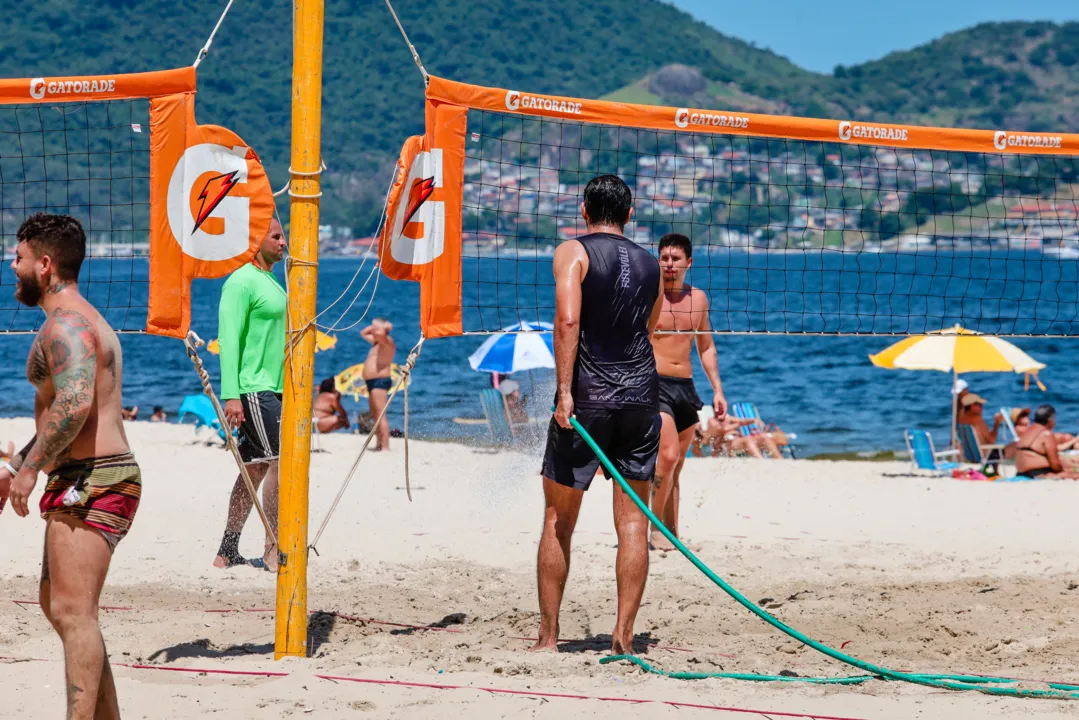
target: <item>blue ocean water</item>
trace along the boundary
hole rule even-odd
[[[951,296],[946,288],[897,288],[902,271],[881,272],[881,257],[862,257],[864,268],[806,266],[804,258],[762,255],[744,260],[728,256],[699,258],[690,279],[712,289],[712,325],[727,330],[794,329],[793,324],[835,332],[874,329],[873,323],[902,323],[912,331],[964,322],[1006,323],[1022,317],[1032,330],[1069,328],[1075,317],[1076,261],[1041,258],[1034,264],[1042,304],[1029,302],[1031,277],[1016,279],[1016,263],[992,258],[985,260],[988,280],[973,289],[969,280]],[[886,348],[897,338],[875,337],[722,334],[716,338],[727,400],[755,402],[766,420],[797,434],[800,453],[902,449],[904,427],[932,430],[940,446],[944,444],[949,425],[950,375],[938,372],[888,371],[873,367],[866,356]],[[339,330],[336,349],[316,354],[315,383],[365,359],[367,346],[358,333],[371,317],[384,316],[393,321],[400,363],[418,338],[419,285],[373,277],[357,298],[371,266],[368,262],[357,278],[360,260],[325,258],[319,264],[318,307],[323,310],[354,281],[344,300],[319,318],[323,324],[344,327],[367,317],[354,328]],[[478,392],[489,385],[489,376],[471,371],[466,359],[485,340],[481,335],[432,340],[425,344],[410,391],[410,427],[415,437],[452,438],[485,434],[483,426],[455,424],[454,417],[481,417]],[[491,329],[523,320],[551,320],[553,308],[549,257],[538,256],[526,262],[466,258],[464,298],[466,330]],[[1079,345],[1075,339],[1021,338],[1014,342],[1048,366],[1041,376],[1049,390],[1024,392],[1023,377],[1010,374],[965,375],[973,388],[994,406],[1033,406],[1047,401],[1058,406],[1061,429],[1075,431],[1079,422],[1079,370],[1073,362]],[[142,418],[157,404],[174,414],[184,396],[202,390],[181,342],[152,336],[123,334],[125,404],[139,405]],[[90,262],[86,291],[117,328],[138,329],[145,320],[145,260]],[[31,415],[34,396],[22,369],[31,335],[0,336],[0,352],[9,371],[0,377],[0,415]],[[217,303],[223,281],[197,281],[192,291],[193,329],[208,340],[217,336]],[[39,322],[39,310],[15,310],[11,271],[4,267],[0,282],[0,327],[31,329]],[[553,373],[538,371],[523,380],[526,393],[535,384],[533,415],[543,414],[549,406]],[[793,292],[791,280],[797,274],[819,288],[820,293]],[[709,402],[708,384],[698,365],[695,374],[702,397]],[[217,357],[204,352],[205,364],[217,384]],[[389,416],[394,427],[402,424],[402,405],[396,402]],[[366,409],[366,400],[344,399],[348,410]],[[955,260],[921,258],[938,269]],[[847,282],[854,295],[839,293]],[[932,295],[946,296],[934,306]]]

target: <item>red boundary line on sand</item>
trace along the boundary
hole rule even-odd
[[[800,718],[815,720],[863,720],[865,719],[823,715],[760,710],[660,700],[610,697],[568,694],[538,691],[466,686],[351,677],[316,674],[317,678],[333,681],[342,681],[367,684],[398,686],[445,690],[468,690],[498,694],[565,699],[590,700],[636,704],[645,704],[658,703],[672,706],[781,717]]]
[[[366,684],[442,690],[469,690],[500,695],[563,699],[591,700],[632,704],[663,704],[671,706],[751,714],[812,720],[862,720],[866,719],[823,715],[770,711],[680,702],[676,701],[584,695],[539,691],[416,682],[315,674],[316,678],[336,682],[340,681]],[[294,673],[271,671],[251,671],[163,666],[140,664],[114,663],[114,667],[122,667],[135,670],[151,670],[195,674],[267,677],[289,677]],[[0,656],[0,660],[50,662],[40,658],[19,658]]]

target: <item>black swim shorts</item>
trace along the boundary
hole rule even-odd
[[[679,433],[699,423],[698,411],[704,406],[696,391],[691,378],[680,378],[660,375],[659,380],[659,406],[660,412],[670,415],[674,420]]]
[[[634,409],[611,410],[582,408],[576,411],[575,417],[609,458],[614,466],[625,479],[636,481],[651,481],[654,476],[659,445],[661,422],[658,414],[654,411]],[[601,461],[576,430],[562,428],[552,419],[549,428],[546,448],[541,474],[559,484],[587,491]],[[610,474],[604,468],[604,474],[610,479]]]
[[[249,463],[277,459],[280,453],[279,449],[282,408],[282,395],[271,391],[262,391],[242,394],[240,398],[243,405],[244,419],[240,429],[240,441],[238,449],[245,463]]]

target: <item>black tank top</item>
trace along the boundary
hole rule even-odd
[[[582,283],[579,348],[574,369],[573,385],[575,406],[584,408],[617,409],[627,408],[658,410],[658,375],[647,325],[659,293],[660,271],[658,262],[652,254],[621,235],[605,233],[592,233],[579,238],[588,256],[589,266]]]

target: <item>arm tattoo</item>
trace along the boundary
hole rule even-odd
[[[36,473],[63,456],[84,425],[93,404],[97,361],[96,340],[93,327],[88,319],[78,312],[61,309],[54,313],[43,329],[41,338],[55,391],[55,398],[44,416],[36,441],[23,466]]]

